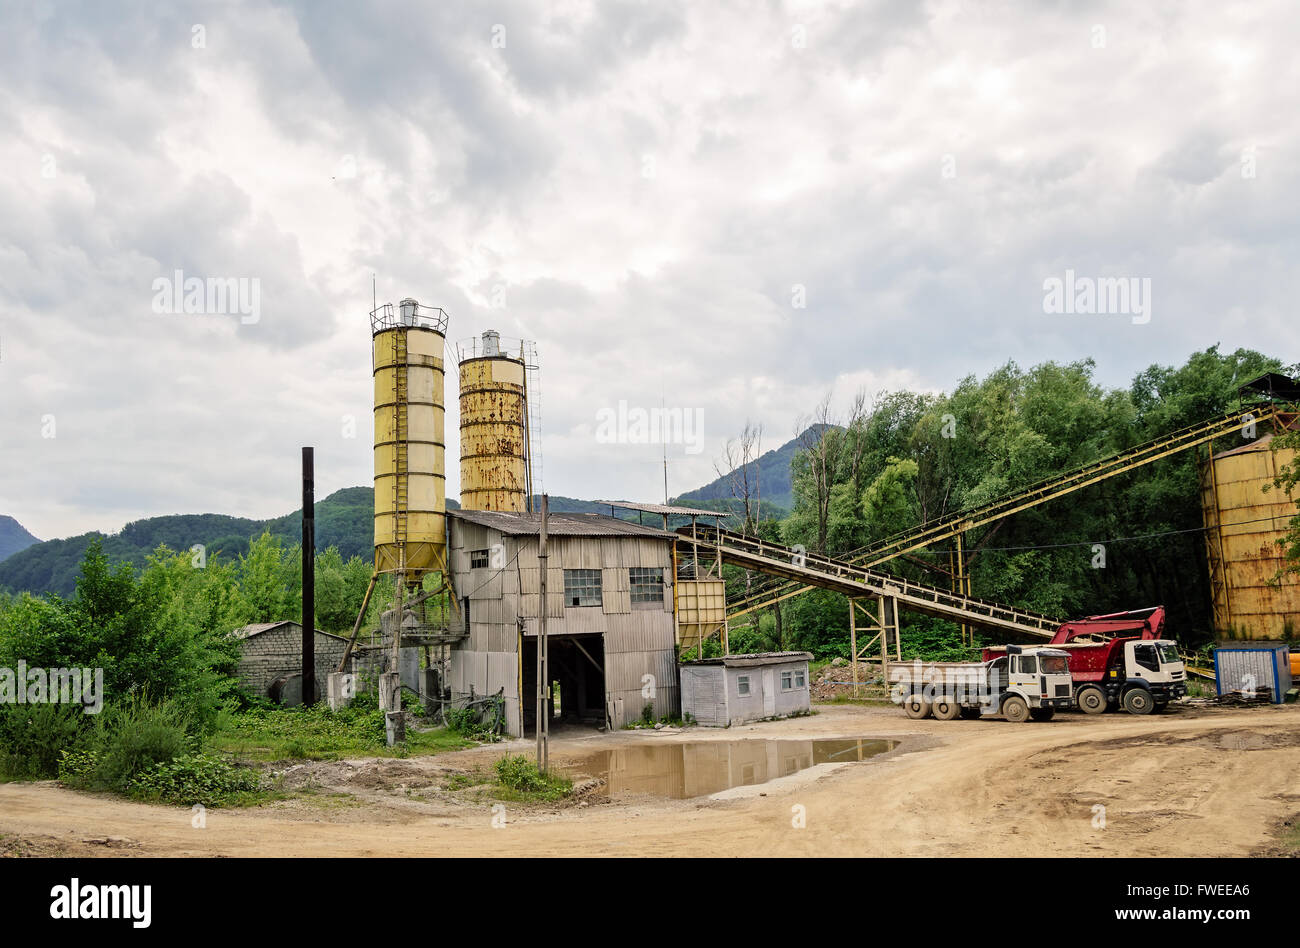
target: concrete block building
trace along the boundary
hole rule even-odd
[[[241,654],[237,674],[242,687],[250,694],[279,701],[289,678],[302,675],[302,626],[299,622],[281,621],[248,625],[235,630],[231,635],[240,640]],[[335,670],[343,656],[347,639],[315,629],[315,670],[318,693],[323,696],[327,675]],[[300,694],[300,690],[294,693],[292,685],[284,697]]]
[[[460,609],[455,621],[466,635],[449,649],[448,683],[454,698],[503,692],[507,729],[513,737],[534,732],[537,634],[541,609],[546,608],[550,671],[559,697],[550,712],[559,719],[618,728],[640,719],[647,704],[655,718],[678,714],[680,706],[676,667],[672,548],[676,535],[658,528],[596,514],[557,513],[549,515],[546,605],[540,603],[539,516],[525,512],[449,510],[448,563]]]

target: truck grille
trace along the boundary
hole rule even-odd
[[[1055,697],[1069,697],[1070,693],[1070,685],[1066,684],[1059,684],[1055,686]]]

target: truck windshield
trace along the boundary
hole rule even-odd
[[[1068,674],[1068,669],[1067,658],[1064,656],[1041,656],[1042,669],[1044,674]]]
[[[1176,646],[1172,645],[1159,645],[1157,649],[1162,663],[1167,664],[1179,663],[1181,660]]]

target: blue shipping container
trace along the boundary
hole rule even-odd
[[[1217,693],[1221,696],[1234,691],[1249,693],[1267,688],[1271,690],[1272,702],[1281,704],[1285,699],[1285,694],[1292,686],[1288,646],[1272,646],[1218,648],[1214,654]]]

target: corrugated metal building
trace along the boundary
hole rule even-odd
[[[813,658],[809,652],[773,652],[731,655],[684,663],[680,666],[683,716],[689,714],[701,725],[725,727],[751,721],[809,712],[811,698],[807,663]]]
[[[1220,696],[1232,692],[1242,692],[1248,695],[1267,694],[1273,703],[1281,704],[1292,685],[1288,646],[1281,644],[1256,647],[1219,647],[1214,654],[1217,692]]]
[[[620,727],[638,720],[649,703],[655,718],[678,714],[680,708],[676,669],[672,579],[672,532],[600,515],[557,513],[548,518],[547,636],[552,678],[559,683],[559,715],[564,719]],[[450,649],[449,684],[454,697],[504,692],[508,733],[516,737],[533,731],[537,631],[540,603],[539,514],[460,510],[449,512],[449,566],[461,609],[455,621],[468,635]]]

